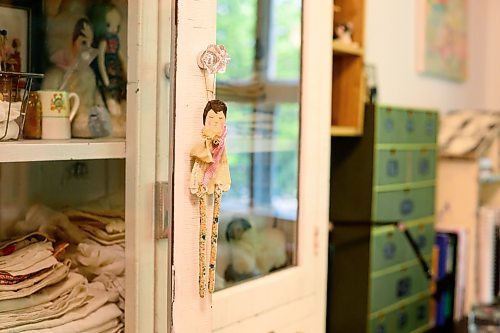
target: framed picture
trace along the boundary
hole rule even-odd
[[[459,81],[465,81],[467,73],[467,22],[466,18],[467,10],[467,0],[419,0],[419,6],[417,22],[418,42],[417,69],[420,72],[434,76]]]
[[[0,69],[5,71],[28,72],[40,72],[43,59],[42,45],[43,41],[42,10],[42,1],[18,0],[0,0]]]

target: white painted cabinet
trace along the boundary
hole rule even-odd
[[[177,31],[176,35],[174,151],[173,198],[173,254],[174,278],[173,328],[175,332],[324,332],[326,293],[329,157],[329,116],[331,88],[331,53],[330,49],[332,10],[330,1],[245,1],[234,4],[228,1],[178,1],[176,11]],[[197,203],[189,193],[188,184],[190,169],[189,152],[202,126],[201,116],[206,100],[204,76],[194,61],[200,51],[216,42],[224,42],[233,59],[224,75],[219,74],[218,96],[228,102],[228,131],[237,131],[228,144],[229,160],[241,168],[232,170],[232,190],[222,196],[228,223],[234,217],[245,217],[258,232],[270,225],[286,230],[288,251],[293,253],[287,267],[265,275],[251,272],[249,281],[243,274],[249,271],[225,269],[218,277],[228,278],[226,288],[202,299],[198,294],[198,239],[199,215]],[[297,47],[293,40],[297,41],[302,52],[298,54],[299,72],[294,85],[286,85],[287,79],[279,79],[279,67],[291,59],[281,58],[276,65],[280,32],[289,38],[284,43],[285,48]],[[286,187],[274,177],[289,164],[296,163],[298,172],[295,188],[295,205],[286,206],[292,217],[280,214],[280,189]],[[295,5],[300,12],[295,32],[287,34],[285,12]],[[279,107],[282,103],[289,105],[297,104],[295,116],[292,120],[279,119]],[[225,235],[228,225],[220,222],[219,244],[229,243],[234,261],[235,243]],[[297,135],[288,133],[283,137],[277,125],[297,120]],[[246,28],[248,35],[243,35],[248,44],[238,43],[226,36]],[[254,48],[254,42],[257,46],[250,65],[242,59],[241,48]],[[292,149],[297,153],[295,159],[286,155],[280,164],[274,164],[280,157],[280,150]],[[282,138],[297,138],[290,148]],[[232,75],[231,66],[236,66],[240,76]],[[265,178],[270,189],[264,187],[259,177]],[[258,17],[260,21],[247,22],[248,17]],[[224,15],[237,16],[233,23]],[[272,165],[266,175],[266,168],[259,165]],[[240,185],[244,182],[251,183],[246,189]],[[245,125],[254,126],[244,133]],[[253,174],[250,178],[241,177],[246,173]],[[293,174],[287,181],[294,183]],[[289,7],[278,7],[285,2]],[[245,158],[249,158],[251,162],[245,164]],[[274,67],[270,65],[274,58]]]
[[[245,103],[228,97],[228,126],[233,135],[228,143],[230,157],[241,169],[233,170],[233,193],[223,194],[223,204],[220,243],[231,248],[234,240],[226,238],[227,222],[240,215],[249,220],[256,232],[265,227],[279,229],[286,239],[286,262],[271,271],[252,271],[249,277],[241,271],[231,275],[226,269],[222,278],[227,283],[214,293],[201,298],[198,293],[198,257],[199,205],[188,189],[191,166],[189,152],[202,127],[201,115],[206,102],[205,78],[196,61],[199,52],[216,42],[216,14],[224,10],[215,0],[139,1],[128,1],[126,12],[127,88],[127,139],[76,139],[61,141],[36,140],[0,143],[0,215],[3,231],[9,226],[4,220],[14,220],[36,200],[57,207],[83,202],[116,192],[125,193],[126,235],[126,332],[253,332],[324,332],[326,304],[326,290],[330,141],[331,49],[332,1],[290,1],[299,8],[299,27],[286,33],[294,38],[280,42],[299,51],[295,60],[298,75],[294,80],[280,79],[278,67],[261,71],[260,92],[275,99],[262,104],[254,103],[251,112],[245,116]],[[154,219],[161,220],[155,205],[159,182],[169,182],[165,192],[168,223],[164,239],[159,239]],[[277,9],[280,1],[251,1],[257,14],[263,14],[263,5],[275,11],[267,12],[269,22],[282,22],[287,20]],[[220,76],[221,98],[241,83],[248,88],[257,81],[236,82]],[[267,27],[268,51],[278,42],[280,30]],[[226,45],[236,67],[239,50]],[[71,171],[85,164],[85,176],[80,178]],[[263,133],[255,126],[272,126]],[[252,136],[240,135],[242,130],[251,132]],[[262,22],[254,23],[253,28],[259,30]]]

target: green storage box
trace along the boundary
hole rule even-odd
[[[370,319],[369,330],[370,333],[410,333],[418,331],[424,331],[429,324],[430,318],[429,319],[430,309],[430,298],[426,296],[421,299],[409,304],[402,304],[396,309],[387,313],[380,313],[374,318]]]
[[[397,230],[395,226],[385,226],[383,227],[373,228],[372,234],[371,265],[371,271],[374,272],[409,261],[414,260],[416,256],[414,251],[403,232]],[[432,252],[434,233],[434,224],[432,219],[422,222],[413,223],[408,229],[411,235],[417,244],[423,256],[430,256]]]
[[[374,209],[372,219],[376,221],[392,222],[396,221],[416,219],[434,215],[434,200],[435,190],[434,186],[408,188],[404,190],[384,191],[374,191]]]
[[[428,280],[419,262],[415,261],[412,265],[403,264],[384,274],[377,275],[372,273],[370,289],[369,305],[369,312],[376,312],[392,304],[403,300],[410,297],[429,290],[430,286],[430,280]]]

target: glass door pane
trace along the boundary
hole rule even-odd
[[[217,75],[217,98],[226,101],[228,106],[227,120],[228,124],[228,156],[232,179],[231,190],[225,194],[222,201],[218,251],[216,289],[226,288],[246,280],[262,276],[297,264],[298,179],[300,122],[301,24],[302,2],[298,0],[219,0],[217,4],[217,44],[224,44],[232,59],[226,73]]]

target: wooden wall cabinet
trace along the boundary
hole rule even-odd
[[[346,44],[336,40],[332,41],[333,57],[332,92],[332,123],[331,134],[335,136],[354,136],[361,135],[363,131],[364,99],[365,94],[363,69],[364,67],[364,24],[365,0],[336,0],[334,6],[334,28],[339,24],[344,24],[349,22],[353,24],[353,30],[352,34],[353,44]]]

